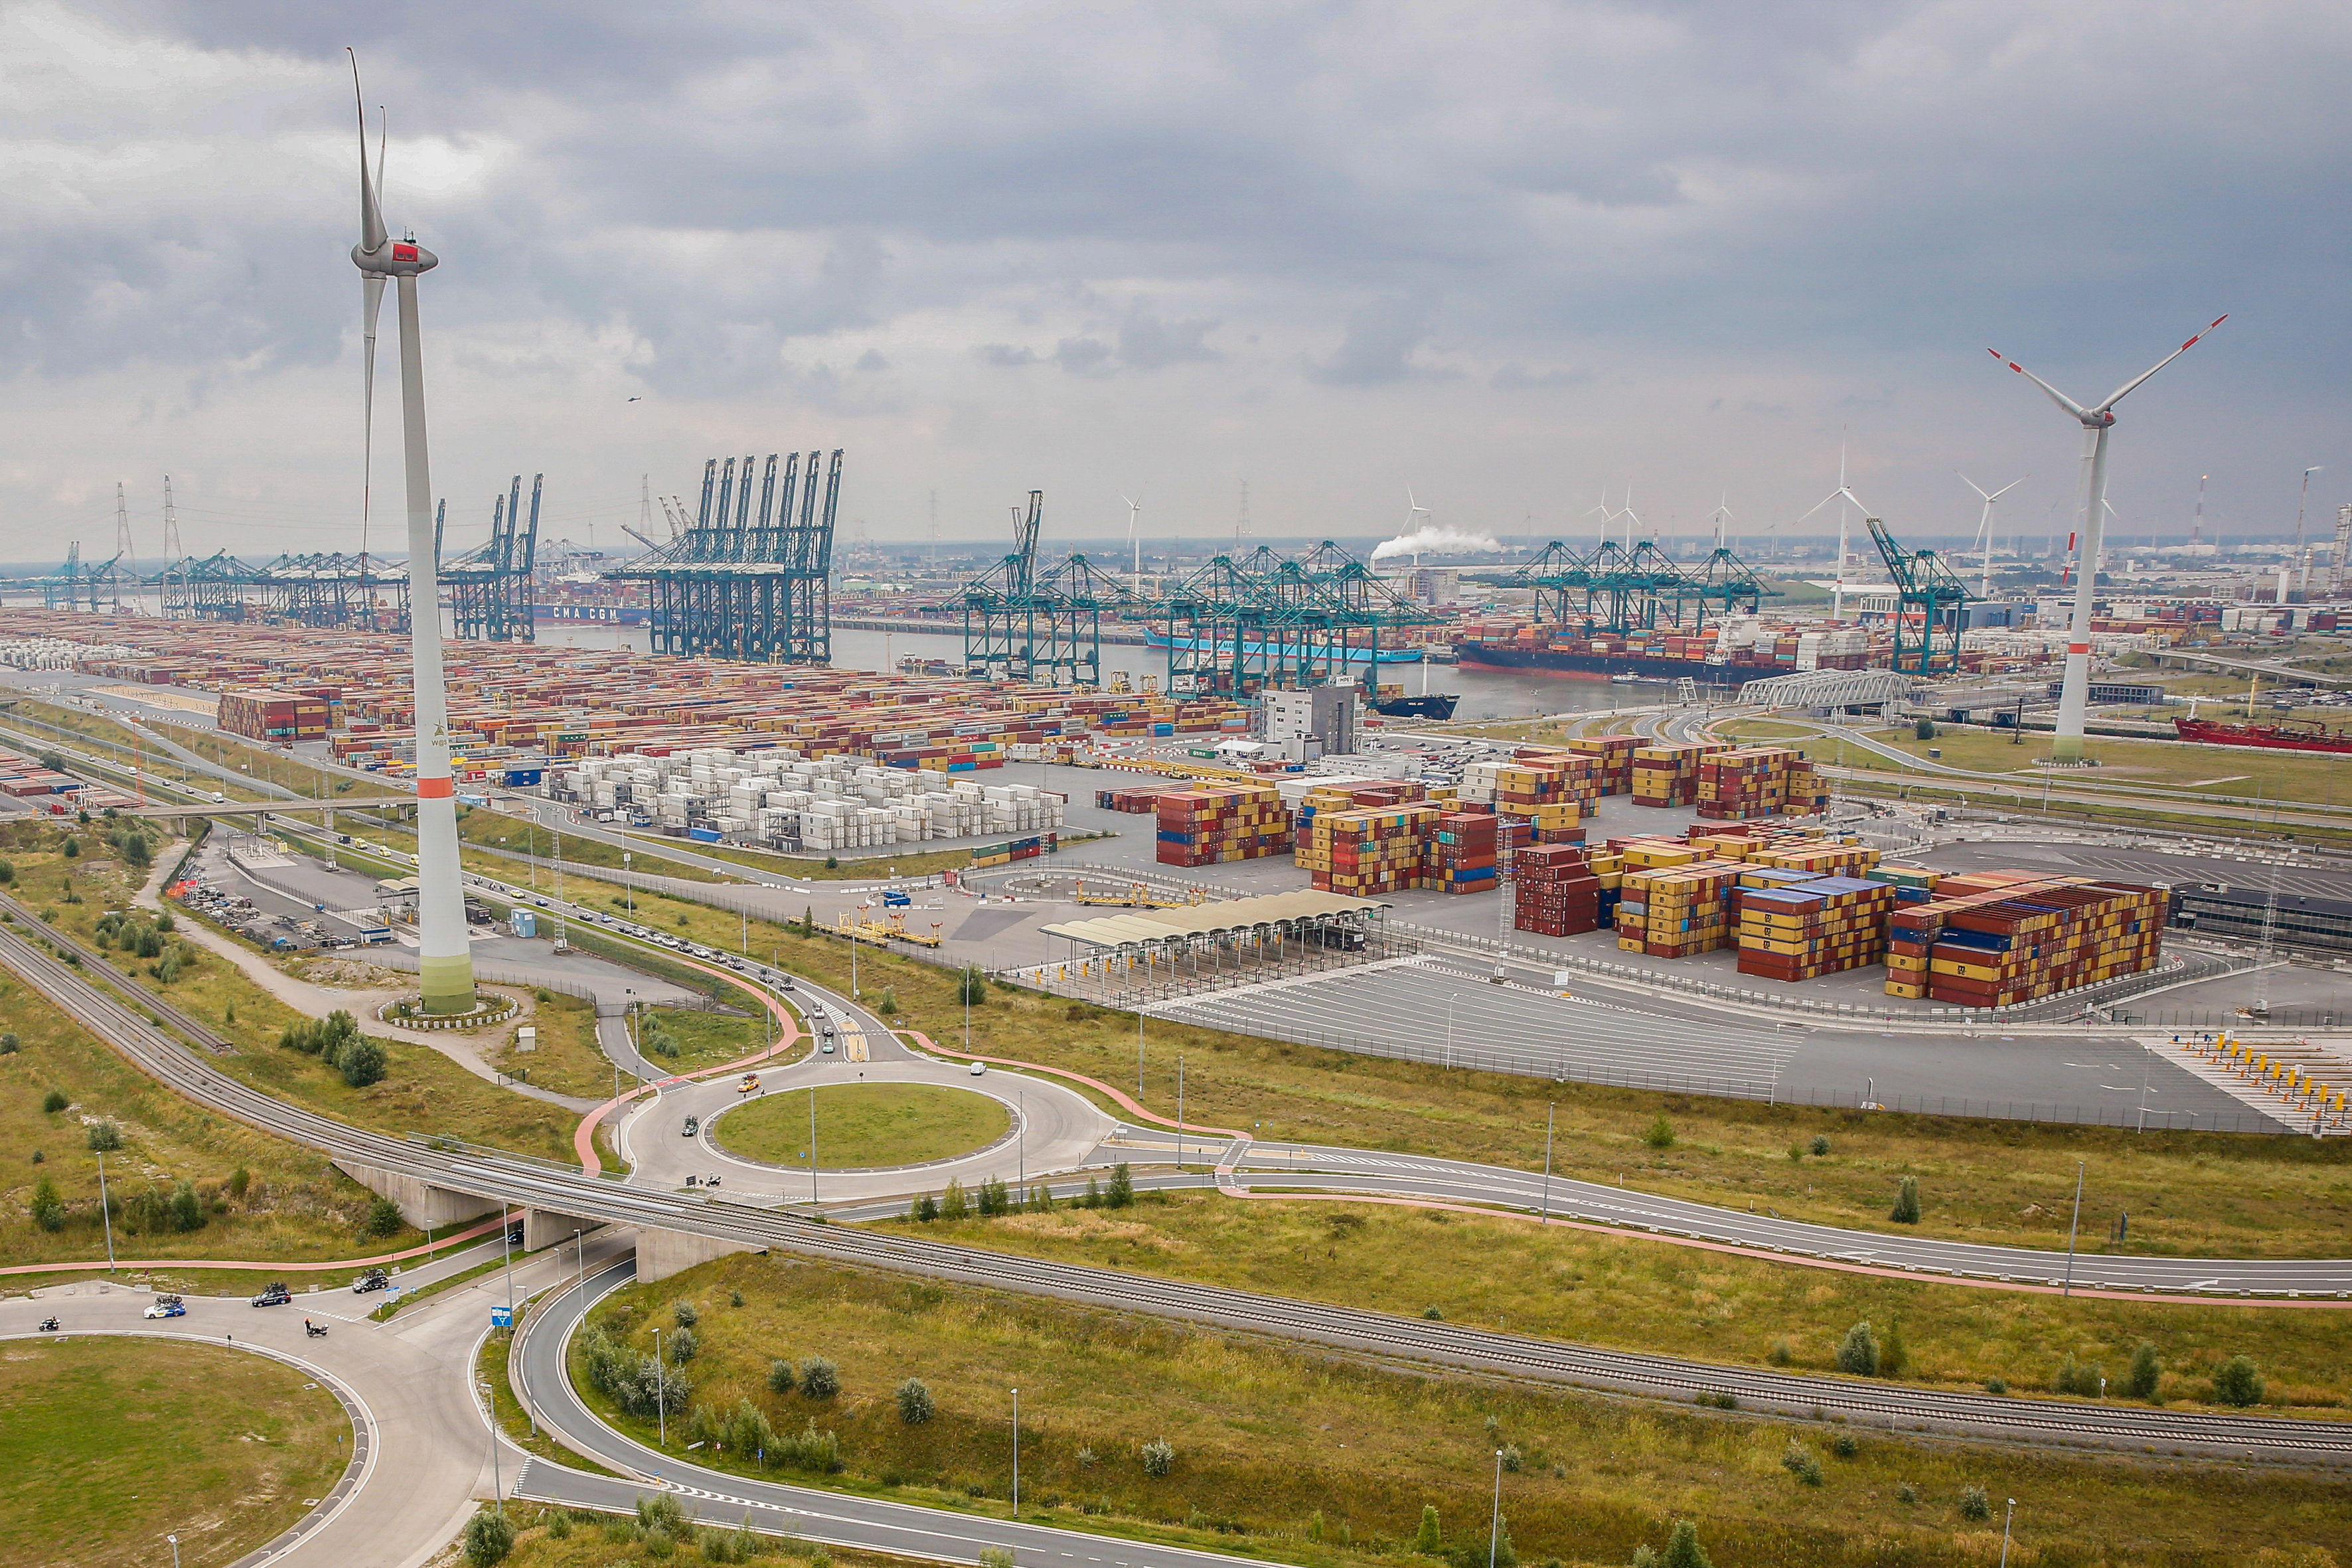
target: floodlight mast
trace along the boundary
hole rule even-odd
[[[430,1014],[468,1013],[477,1003],[463,900],[438,598],[437,552],[433,516],[416,279],[437,264],[437,257],[411,239],[393,240],[388,234],[366,157],[363,106],[353,52],[354,91],[360,116],[361,240],[350,252],[363,279],[363,327],[371,351],[385,282],[396,285],[401,368],[415,753],[419,952],[422,1005]]]
[[[2075,565],[2077,579],[2052,758],[2059,763],[2078,763],[2083,756],[2090,658],[2090,626],[2095,598],[2095,580],[2105,522],[2108,434],[2115,422],[2114,406],[2227,320],[2226,312],[2147,371],[2092,406],[2084,407],[1997,350],[1989,350],[1997,360],[2032,382],[2084,428],[2083,487]]]

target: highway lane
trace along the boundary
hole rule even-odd
[[[1822,1411],[1864,1425],[1987,1437],[2169,1449],[2329,1465],[2352,1463],[2352,1424],[2047,1403],[1708,1363],[1485,1332],[1455,1325],[1090,1268],[1014,1258],[948,1244],[856,1231],[715,1198],[631,1187],[549,1163],[390,1138],[275,1101],[222,1074],[7,926],[0,926],[0,960],[144,1068],[180,1092],[281,1136],[454,1190],[590,1219],[694,1234],[755,1249],[782,1249],[845,1263],[1054,1298],[1411,1361],[1461,1366],[1505,1375],[1683,1401],[1728,1393],[1747,1406],[1798,1415]],[[209,1031],[157,998],[145,1005],[199,1040]]]
[[[824,1544],[950,1563],[975,1563],[988,1547],[1005,1547],[1024,1565],[1088,1564],[1100,1568],[1232,1568],[1255,1560],[860,1497],[837,1491],[728,1474],[638,1443],[606,1426],[587,1410],[564,1373],[564,1348],[593,1303],[634,1277],[625,1261],[547,1301],[527,1318],[510,1359],[519,1391],[558,1442],[635,1481],[594,1475],[533,1458],[518,1479],[514,1495],[534,1500],[614,1512],[628,1512],[641,1495],[672,1494],[696,1523],[732,1528],[746,1522],[762,1533],[792,1535]]]

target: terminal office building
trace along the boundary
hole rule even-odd
[[[2178,928],[2231,940],[2260,942],[2268,923],[2272,941],[2278,945],[2324,952],[2352,953],[2352,901],[2285,894],[2273,896],[2264,889],[2214,884],[2191,884],[2173,889],[2171,923]]]

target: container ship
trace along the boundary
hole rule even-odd
[[[1872,649],[1869,632],[1854,628],[1797,633],[1749,624],[1737,626],[1729,637],[1657,631],[1625,636],[1549,627],[1525,628],[1511,638],[1468,639],[1456,645],[1464,666],[1536,671],[1595,679],[1624,677],[1671,681],[1688,677],[1704,686],[1735,689],[1751,680],[1807,670],[1868,668]]]
[[[2179,718],[2172,721],[2180,740],[2204,743],[2352,754],[2352,732],[2329,729],[2313,721],[2292,721],[2270,725],[2221,723],[2211,721]]]
[[[1370,662],[1376,658],[1381,665],[1419,663],[1423,658],[1423,650],[1417,647],[1385,647],[1376,650],[1360,647],[1350,647],[1347,662],[1354,664]],[[1229,651],[1231,644],[1223,640],[1196,637],[1177,639],[1156,628],[1145,632],[1145,645],[1160,650],[1179,645],[1191,653]],[[1277,647],[1252,641],[1244,645],[1252,658],[1271,657],[1281,650]]]

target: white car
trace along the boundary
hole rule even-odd
[[[976,1061],[970,1066],[970,1076],[979,1077],[984,1075],[986,1071],[986,1063]]]

